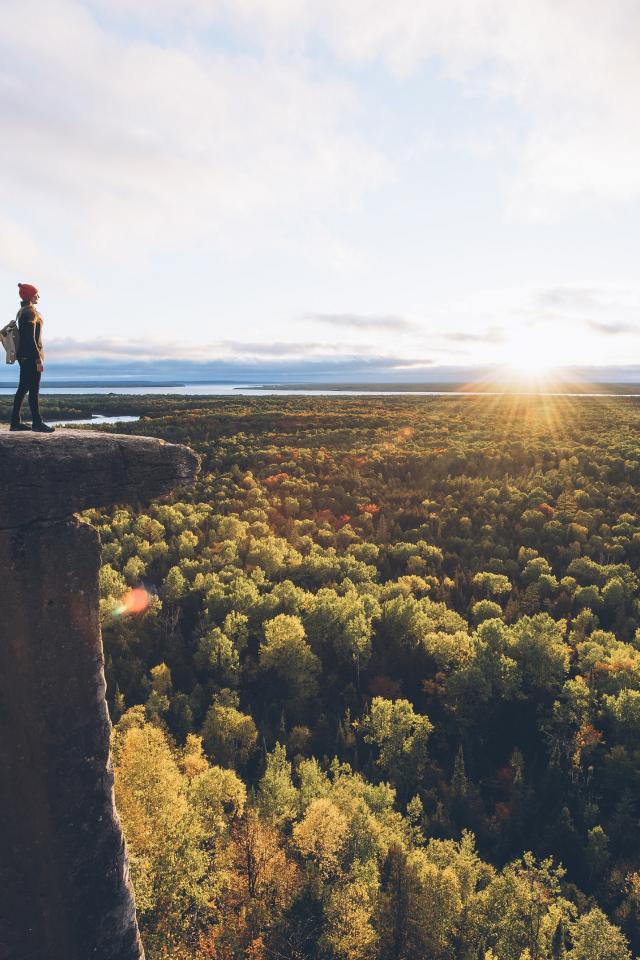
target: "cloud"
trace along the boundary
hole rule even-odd
[[[536,303],[543,308],[578,310],[593,310],[602,308],[602,293],[591,288],[557,286],[540,291],[535,298]]]
[[[634,324],[622,322],[614,322],[610,323],[593,320],[587,320],[586,323],[589,328],[599,333],[611,336],[622,334],[636,334],[640,333],[640,324]]]
[[[476,332],[470,331],[463,331],[445,332],[440,335],[443,339],[457,343],[484,343],[493,344],[505,342],[506,334],[503,328],[497,327],[493,327],[483,331]]]
[[[513,102],[521,112],[518,125],[514,127],[516,168],[508,189],[508,202],[513,215],[535,220],[558,218],[572,209],[640,199],[640,124],[636,93],[640,80],[640,13],[635,0],[612,0],[604,4],[596,0],[518,0],[453,0],[445,5],[433,2],[417,4],[412,0],[398,0],[393,4],[377,4],[369,0],[325,1],[322,27],[338,52],[356,62],[380,60],[394,73],[406,76],[429,60],[442,63],[444,73],[461,84],[469,95]],[[269,0],[258,0],[257,7],[263,7]]]
[[[299,0],[228,0],[216,3],[198,0],[104,0],[97,5],[117,9],[121,14],[201,31],[205,24],[223,24],[280,55],[313,49],[321,39],[337,59],[357,67],[376,62],[397,78],[409,78],[430,61],[471,96],[515,103],[521,114],[513,129],[517,167],[508,185],[507,199],[512,215],[535,220],[557,218],[573,208],[640,199],[640,124],[636,92],[640,83],[640,14],[636,0],[517,0],[450,0],[445,4],[435,1],[396,0],[393,4],[367,0]]]
[[[592,352],[598,339],[621,357],[638,316],[637,302],[591,283],[593,261],[583,269],[588,283],[550,286],[512,312],[490,303],[480,312],[481,284],[494,284],[486,258],[502,241],[522,245],[514,283],[532,271],[555,278],[567,260],[562,253],[552,265],[539,234],[503,233],[494,193],[501,190],[504,208],[516,219],[554,219],[583,207],[607,207],[608,217],[640,200],[640,115],[635,101],[640,79],[640,12],[634,0],[464,0],[381,3],[375,0],[34,0],[4,0],[0,22],[0,136],[7,146],[0,155],[0,279],[44,278],[62,308],[68,292],[91,292],[90,303],[69,306],[76,328],[125,329],[131,318],[123,298],[136,294],[138,276],[161,292],[136,321],[168,330],[183,305],[176,291],[188,279],[220,280],[214,317],[243,317],[246,336],[261,337],[261,307],[266,315],[296,317],[320,303],[328,271],[340,276],[339,304],[360,304],[371,313],[306,313],[318,340],[343,326],[347,337],[372,343],[405,333],[423,341],[428,334],[404,316],[428,314],[438,330],[417,351],[451,357],[495,356],[500,326],[515,338],[523,324],[570,322]],[[258,358],[372,354],[374,346],[285,343],[284,329],[274,324],[274,344],[238,343],[239,355]],[[476,210],[459,211],[452,193],[462,168],[478,198],[477,224],[487,228],[485,250],[475,236]],[[425,205],[433,183],[451,222],[444,231]],[[110,344],[111,356],[157,356],[146,343]],[[235,340],[207,346],[214,357],[233,356]],[[569,250],[576,222],[550,240]],[[200,346],[177,343],[175,356],[196,357]],[[470,152],[448,175],[452,149]],[[373,290],[372,299],[355,300],[353,291]],[[386,303],[398,304],[399,315],[382,313]],[[422,162],[435,141],[433,167]],[[453,300],[468,297],[460,310]]]
[[[415,322],[401,316],[346,313],[309,313],[302,319],[321,324],[343,328],[348,327],[366,331],[401,332],[408,332],[416,330],[419,326]]]
[[[539,291],[532,298],[530,323],[569,323],[578,324],[597,334],[601,334],[609,337],[619,335],[637,335],[640,331],[640,298],[637,290],[614,287],[586,287],[558,286]]]
[[[554,219],[570,206],[640,199],[640,122],[635,93],[640,83],[640,17],[635,0],[565,0],[450,0],[448,4],[402,0],[387,5],[371,0],[278,0],[30,0],[5,0],[0,21],[0,134],[20,148],[2,151],[0,200],[9,211],[16,196],[25,197],[36,219],[39,203],[71,222],[71,230],[93,247],[117,254],[124,237],[153,246],[178,244],[185,235],[228,244],[236,227],[247,243],[256,217],[264,230],[279,231],[290,217],[351,208],[395,174],[396,155],[359,129],[360,106],[358,73],[323,69],[317,53],[319,42],[328,47],[337,61],[358,67],[377,62],[393,77],[412,77],[429,61],[469,97],[512,102],[520,112],[513,125],[515,170],[507,180],[509,209],[517,216]],[[212,48],[210,40],[216,27],[237,39]]]
[[[37,279],[38,284],[54,282],[68,295],[79,296],[88,294],[92,290],[91,283],[76,275],[69,275],[62,258],[51,251],[40,241],[29,228],[15,219],[0,215],[0,265],[7,273],[19,278],[18,282],[29,282],[27,278]]]
[[[234,356],[259,358],[264,357],[275,358],[294,357],[306,359],[316,356],[323,357],[334,356],[357,357],[376,353],[376,348],[368,344],[348,343],[332,343],[308,341],[298,342],[284,342],[280,341],[266,342],[259,342],[228,340],[222,340],[218,347],[214,346],[201,348],[200,353],[207,353],[207,349],[214,352],[220,350]]]
[[[266,360],[289,360],[301,362],[328,359],[349,362],[381,362],[379,351],[372,345],[342,342],[329,344],[315,341],[286,342],[282,341],[259,342],[227,339],[212,343],[189,344],[182,341],[142,340],[99,337],[85,340],[70,338],[53,338],[46,343],[46,354],[48,359],[63,362],[80,360],[90,362],[105,360],[109,361],[120,360],[124,362],[133,360],[148,361],[169,360],[207,363],[220,360],[260,362]],[[392,366],[395,360],[392,355],[383,361]]]
[[[403,382],[410,370],[414,380],[431,369],[437,370],[435,375],[447,379],[451,370],[438,367],[430,360],[415,361],[410,358],[378,356],[332,356],[299,358],[247,357],[224,357],[199,360],[175,357],[115,356],[108,354],[90,356],[68,354],[55,356],[47,360],[44,386],[54,386],[57,378],[88,380],[92,378],[110,381],[135,378],[160,379],[173,382],[182,380],[191,382],[232,381],[266,382],[273,381],[296,382],[317,381]],[[11,386],[3,380],[2,386]]]
[[[248,244],[251,226],[259,222],[273,237],[291,215],[352,208],[387,176],[386,163],[379,151],[356,132],[359,102],[352,86],[335,77],[319,77],[304,58],[280,59],[222,49],[205,49],[176,33],[169,41],[155,42],[127,29],[118,30],[76,0],[4,0],[0,24],[0,132],[5,143],[14,145],[0,156],[0,203],[9,211],[20,197],[20,214],[40,225],[60,223],[92,248],[117,255],[122,246],[170,247],[203,239],[215,244],[229,244],[235,228]]]
[[[89,362],[98,358],[117,359],[124,359],[139,358],[144,360],[172,356],[176,351],[183,352],[186,348],[179,343],[165,343],[161,344],[148,341],[126,340],[99,337],[94,339],[80,340],[72,338],[49,338],[45,344],[45,351],[47,360],[65,361],[78,359]]]

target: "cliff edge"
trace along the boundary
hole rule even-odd
[[[194,479],[198,468],[198,457],[188,448],[149,438],[64,430],[50,436],[0,431],[0,840],[0,960],[140,960],[145,956],[140,940],[124,842],[114,803],[112,770],[109,755],[110,724],[105,697],[104,660],[98,616],[99,539],[96,530],[73,514],[83,508],[152,499]]]

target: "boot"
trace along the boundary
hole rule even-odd
[[[27,425],[21,422],[21,409],[22,403],[18,401],[17,395],[14,399],[13,404],[10,425],[10,431],[24,431],[32,429]]]
[[[51,433],[55,432],[55,428],[46,424],[42,421],[38,422],[34,422],[31,428],[33,432],[47,433]]]

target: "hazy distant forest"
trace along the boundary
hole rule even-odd
[[[292,398],[47,398],[47,410],[144,413],[143,420],[117,429],[190,444],[204,459],[197,486],[151,507],[88,512],[103,541],[102,616],[118,807],[128,843],[143,937],[150,960],[304,960],[545,960],[624,960],[640,950],[640,403],[628,398]],[[132,617],[113,616],[125,591],[142,583],[153,595],[148,611]]]

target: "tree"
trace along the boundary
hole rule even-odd
[[[488,599],[484,599],[474,603],[471,608],[471,613],[475,624],[479,624],[485,620],[493,618],[500,618],[503,614],[502,607],[497,603]]]
[[[520,960],[525,951],[532,960],[541,960],[551,955],[551,947],[560,925],[566,926],[572,915],[572,905],[561,896],[560,882],[564,871],[555,867],[550,859],[538,863],[531,853],[526,853],[521,860],[508,865],[475,898],[470,908],[470,927],[472,942],[468,945],[476,950],[491,948],[495,955],[506,960]]]
[[[305,813],[303,820],[294,826],[293,831],[294,844],[302,856],[308,858],[313,862],[320,877],[324,880],[336,872],[340,864],[340,857],[343,851],[348,830],[348,821],[331,800],[320,798],[312,801]]]
[[[224,766],[235,768],[246,763],[254,749],[257,738],[257,727],[250,716],[239,711],[232,700],[228,704],[217,696],[208,710],[202,729],[202,735],[206,750],[210,757]]]
[[[173,566],[168,572],[166,576],[163,588],[163,596],[170,602],[176,602],[183,598],[187,592],[188,586],[187,582],[179,566]]]
[[[526,689],[549,693],[561,687],[569,667],[569,649],[564,639],[564,623],[554,621],[548,614],[539,614],[533,617],[523,616],[509,629],[509,653],[519,666],[523,680]]]
[[[427,716],[415,713],[409,701],[401,699],[393,701],[376,696],[372,701],[369,711],[359,724],[359,728],[364,734],[365,742],[374,744],[378,751],[376,762],[388,775],[404,796],[422,775],[427,757],[427,742],[434,727]]]
[[[317,688],[316,678],[320,670],[320,663],[305,638],[305,630],[299,617],[281,614],[264,624],[265,641],[260,645],[259,660],[261,670],[272,671],[279,683],[278,688],[281,692],[278,697],[296,709],[314,694]]]
[[[132,586],[139,584],[146,574],[146,566],[143,560],[138,556],[131,556],[124,566],[122,572],[128,584]]]
[[[125,715],[114,732],[115,787],[116,801],[127,842],[138,911],[149,949],[175,946],[185,941],[197,924],[199,913],[207,910],[212,888],[202,823],[189,802],[187,780],[183,778],[162,730],[140,721],[139,715]]]
[[[148,719],[156,722],[160,722],[160,718],[164,716],[169,709],[170,703],[170,697],[172,690],[172,679],[171,672],[166,664],[162,663],[152,668],[150,672],[151,682],[151,691],[145,706],[145,712]]]
[[[325,931],[323,939],[329,948],[339,960],[374,960],[378,955],[379,934],[376,928],[376,911],[379,887],[378,871],[371,862],[366,865],[356,861],[343,881],[337,885],[330,891],[325,908]]]
[[[453,947],[462,911],[462,903],[459,881],[454,870],[448,866],[441,868],[430,860],[423,850],[408,851],[399,843],[390,848],[384,870],[385,880],[382,891],[380,925],[381,933],[381,956],[386,960],[421,960],[425,957],[432,957],[436,960],[447,958],[453,954]]]
[[[371,597],[363,596],[353,589],[348,590],[342,595],[332,589],[321,589],[316,594],[311,608],[304,619],[314,649],[320,654],[331,648],[341,663],[354,665],[358,682],[361,668],[367,663],[371,655],[372,645],[373,621],[379,614],[379,604]]]
[[[187,791],[191,807],[199,818],[202,825],[207,844],[215,844],[226,832],[231,822],[236,818],[242,816],[245,807],[247,795],[246,787],[234,771],[207,765],[207,769],[201,770],[191,778]]]
[[[593,908],[576,920],[570,927],[571,946],[566,955],[568,960],[631,960],[631,956],[626,939],[618,928],[611,924],[604,913],[599,908]]]
[[[450,867],[440,868],[429,860],[423,850],[414,850],[409,856],[407,863],[410,879],[407,916],[407,957],[416,957],[448,958],[452,951],[462,910],[462,904],[458,879],[454,870]]]
[[[257,805],[262,817],[267,821],[277,826],[281,826],[292,821],[295,816],[297,804],[297,791],[293,784],[291,774],[291,766],[286,757],[286,751],[283,745],[277,743],[272,752],[267,755],[265,771],[260,781],[257,798]]]
[[[608,837],[601,826],[597,825],[588,831],[586,857],[589,869],[589,878],[592,885],[598,883],[602,878],[610,858],[609,845]]]
[[[472,582],[473,586],[481,596],[488,597],[504,595],[510,593],[512,589],[512,585],[508,578],[504,575],[484,571],[474,575]]]
[[[152,689],[161,696],[165,697],[169,697],[172,691],[173,685],[171,671],[169,667],[163,662],[152,668],[150,672],[151,678]]]
[[[251,949],[256,949],[259,939],[268,941],[270,932],[281,924],[299,889],[299,872],[295,864],[287,857],[278,830],[272,825],[261,820],[254,809],[249,808],[232,829],[230,851],[231,875],[221,903],[221,927],[214,934],[214,957],[252,956]],[[220,952],[223,945],[228,949],[226,953]],[[260,952],[252,955],[261,956]]]
[[[640,741],[640,690],[623,689],[615,696],[605,695],[604,700],[604,705],[606,712],[610,718],[618,738],[632,746],[637,745]]]
[[[240,670],[240,660],[238,652],[232,640],[218,627],[214,627],[205,635],[198,640],[198,644],[194,659],[195,664],[202,670],[210,673],[221,686],[235,686],[238,682]]]

